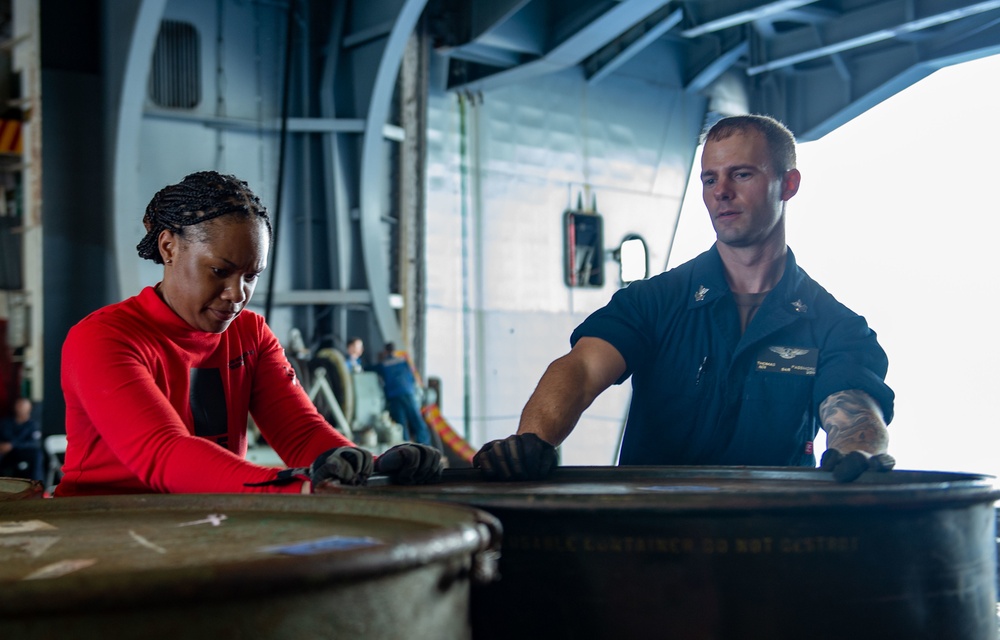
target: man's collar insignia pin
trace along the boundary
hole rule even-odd
[[[694,300],[699,302],[702,301],[709,290],[708,288],[704,287],[704,285],[700,285],[694,296]]]
[[[795,300],[797,301],[791,302],[792,306],[796,312],[803,313],[808,310],[808,306],[800,300]]]

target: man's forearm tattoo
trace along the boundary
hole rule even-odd
[[[873,453],[880,453],[886,450],[888,443],[888,436],[880,408],[867,393],[857,390],[850,390],[832,394],[820,405],[819,412],[822,426],[828,435],[828,447],[845,450],[861,450]]]

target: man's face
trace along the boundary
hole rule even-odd
[[[20,424],[26,422],[31,418],[32,406],[31,401],[26,398],[18,398],[14,404],[14,417],[16,422]]]
[[[798,189],[799,173],[793,169],[782,175],[777,174],[772,164],[767,143],[763,136],[755,132],[737,133],[725,139],[706,142],[703,152],[701,177],[703,188],[703,197],[719,242],[734,247],[749,247],[762,245],[774,238],[784,242],[784,202],[793,196]]]
[[[201,223],[215,226],[205,229],[207,235],[203,241],[192,237],[182,238],[166,230],[161,237],[161,254],[171,262],[165,265],[160,294],[173,311],[195,329],[213,333],[222,333],[246,306],[266,265],[269,241],[264,221],[255,218],[247,220],[229,216]]]
[[[363,341],[359,340],[351,341],[347,346],[347,351],[348,355],[355,359],[359,358],[363,353]]]

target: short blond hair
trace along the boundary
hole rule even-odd
[[[703,142],[723,140],[733,135],[754,131],[763,136],[768,145],[773,168],[779,176],[796,167],[796,141],[794,135],[786,126],[776,119],[765,115],[750,114],[744,115],[724,117],[716,122],[703,137]]]

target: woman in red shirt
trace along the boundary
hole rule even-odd
[[[57,496],[121,493],[274,492],[310,492],[327,483],[364,484],[371,473],[382,472],[403,483],[431,482],[441,474],[441,454],[432,448],[406,442],[375,458],[333,429],[315,408],[298,382],[280,344],[261,316],[246,309],[267,258],[272,232],[267,211],[245,182],[233,177],[210,171],[195,173],[155,194],[142,219],[147,233],[137,247],[140,257],[164,266],[162,281],[135,296],[95,311],[71,329],[63,346],[61,379],[67,407],[66,428],[68,443]],[[248,413],[264,437],[289,468],[280,471],[246,461]]]

